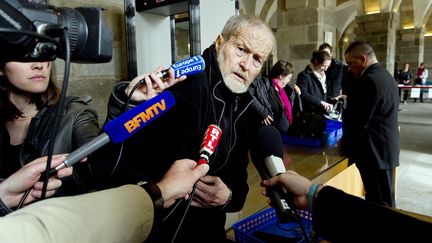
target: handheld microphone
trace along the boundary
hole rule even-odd
[[[185,75],[189,75],[204,71],[205,67],[205,63],[203,58],[199,55],[197,55],[192,57],[173,64],[170,67],[174,72],[175,79]],[[168,70],[170,69],[166,69],[157,74],[157,76],[163,80],[167,78],[168,78]]]
[[[269,179],[274,176],[287,172],[283,163],[283,144],[280,134],[276,128],[272,126],[266,126],[258,129],[257,133],[252,142],[252,148],[250,152],[253,163],[263,180]],[[283,224],[291,221],[294,219],[293,212],[289,204],[287,199],[282,196],[286,194],[281,186],[275,186],[266,189],[272,205],[274,207],[279,219]]]
[[[216,125],[213,124],[209,125],[204,135],[200,150],[200,157],[197,163],[197,165],[204,164],[209,162],[209,157],[214,153],[216,146],[217,146],[222,134],[222,130]]]
[[[165,113],[174,106],[175,100],[172,94],[168,91],[161,92],[162,93],[124,113],[108,123],[103,128],[104,132],[68,155],[64,162],[49,172],[49,176],[56,174],[58,170],[66,167],[70,167],[98,149],[107,144],[111,141],[115,144],[121,143],[127,139],[145,126]]]

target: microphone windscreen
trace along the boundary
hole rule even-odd
[[[175,105],[175,99],[169,91],[164,91],[155,97],[149,100],[144,102],[137,106],[129,110],[106,124],[103,129],[109,136],[111,141],[116,144],[124,141],[135,133],[154,120],[162,115],[167,111]]]
[[[179,62],[172,64],[171,67],[173,69],[175,78],[186,75],[191,75],[200,72],[204,71],[205,67],[205,61],[199,54],[188,59],[183,60]]]
[[[263,161],[267,157],[273,155],[283,159],[283,154],[284,148],[280,133],[274,126],[265,126],[258,129],[252,141],[252,152],[259,161]]]

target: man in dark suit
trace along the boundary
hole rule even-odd
[[[395,198],[394,191],[395,185],[394,170],[399,164],[399,142],[398,119],[398,107],[399,99],[397,87],[391,74],[379,64],[372,46],[366,41],[356,41],[349,46],[345,53],[345,58],[349,71],[356,77],[350,81],[350,91],[347,95],[347,106],[343,116],[344,134],[340,142],[341,149],[349,158],[351,162],[355,163],[360,172],[366,192],[366,200],[388,206],[395,207]]]

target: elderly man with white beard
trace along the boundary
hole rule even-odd
[[[180,202],[171,208],[157,213],[163,220],[150,237],[149,241],[162,242],[168,241],[187,242],[226,242],[224,226],[227,212],[235,212],[242,209],[248,192],[247,175],[249,140],[257,128],[248,123],[248,110],[253,100],[247,89],[259,72],[275,44],[275,38],[269,26],[259,18],[252,16],[234,16],[229,19],[213,45],[204,50],[202,56],[205,61],[205,68],[203,72],[175,79],[171,70],[168,80],[162,81],[157,74],[163,68],[158,68],[153,72],[139,76],[130,82],[119,83],[114,89],[108,107],[108,121],[119,115],[123,110],[130,92],[137,82],[144,80],[143,84],[131,96],[130,106],[138,104],[156,96],[162,90],[167,90],[175,97],[176,103],[172,109],[124,142],[122,156],[116,167],[119,147],[108,147],[99,153],[97,161],[102,161],[96,168],[100,187],[109,187],[146,180],[153,181],[160,180],[174,160],[187,158],[197,161],[203,136],[208,126],[213,123],[221,128],[222,134],[219,144],[209,162],[210,171],[197,182],[189,200]],[[109,158],[112,163],[106,163]]]

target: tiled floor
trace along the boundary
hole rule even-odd
[[[423,103],[413,103],[413,101],[408,101],[406,105],[401,104],[399,108],[403,109],[399,112],[400,134],[400,143],[401,147],[400,154],[400,166],[398,169],[396,202],[397,208],[422,214],[432,216],[432,100],[427,100]]]

